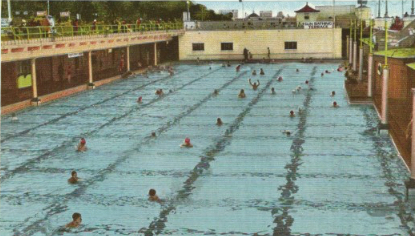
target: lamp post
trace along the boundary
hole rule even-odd
[[[372,41],[373,33],[373,19],[371,19],[370,22],[370,31],[369,46],[370,54],[369,52],[368,63],[368,96],[369,98],[372,97],[372,89],[373,83],[372,79],[373,75],[373,52],[372,54],[373,46],[375,45],[372,45],[373,39]]]
[[[360,82],[362,81],[363,71],[363,26],[362,17],[360,20],[360,39],[359,56],[359,68],[358,81]]]

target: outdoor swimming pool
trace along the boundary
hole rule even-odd
[[[243,66],[240,72],[236,74],[234,67],[222,68],[220,64],[204,65],[176,65],[176,74],[172,78],[165,73],[151,73],[148,79],[141,76],[126,79],[44,105],[27,109],[17,113],[19,121],[13,123],[8,115],[1,118],[1,158],[0,235],[149,235],[153,234],[170,235],[311,235],[411,235],[415,226],[409,205],[405,202],[403,181],[408,178],[408,173],[388,136],[379,136],[374,129],[379,121],[376,112],[371,106],[349,106],[344,89],[344,75],[336,71],[337,64],[313,64],[285,63],[281,64],[252,64]],[[71,221],[73,212],[82,213],[83,225],[79,228],[63,232],[60,227]],[[163,200],[162,204],[147,201],[148,192],[152,187]],[[89,150],[84,153],[75,152],[75,147],[81,137],[85,137]],[[69,185],[67,181],[73,169],[83,181],[75,185]],[[251,89],[247,81],[249,77],[262,83],[257,92]],[[179,148],[185,137],[189,137],[194,146],[190,149]],[[264,68],[266,76],[250,76],[250,70]],[[167,93],[159,99],[153,92],[160,87]],[[298,111],[299,106],[304,111],[293,118],[289,117],[289,110]],[[247,99],[238,99],[237,95],[243,87],[247,95]],[[304,89],[294,96],[292,90],[300,84]],[[313,91],[307,89],[304,80],[312,81]],[[219,127],[215,123],[219,116],[225,124]],[[331,74],[320,75],[325,69],[334,70]],[[136,104],[136,98],[143,96],[143,104]],[[339,108],[331,108],[332,101],[337,101]],[[272,86],[276,89],[276,96],[269,93]],[[282,130],[293,131],[288,138]],[[219,89],[219,95],[212,96],[214,89]],[[275,80],[279,76],[284,76],[282,83]],[[332,90],[337,91],[334,97],[329,96]],[[149,137],[154,130],[156,138]]]

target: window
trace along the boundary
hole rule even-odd
[[[285,42],[285,50],[290,49],[295,49],[293,50],[297,49],[297,42]]]
[[[228,50],[232,51],[233,49],[233,43],[221,43],[221,50],[223,51]]]
[[[204,43],[193,43],[193,51],[204,51]]]
[[[304,18],[305,20],[309,20],[311,18],[307,15],[305,15]]]

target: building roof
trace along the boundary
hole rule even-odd
[[[415,70],[415,63],[411,63],[407,64],[408,67],[414,70]]]
[[[392,58],[399,58],[403,59],[410,58],[415,58],[415,48],[399,48],[395,49],[391,49],[386,52],[384,51],[380,51],[373,53],[376,55],[381,56],[385,56],[385,55]]]
[[[318,10],[316,10],[309,6],[308,3],[308,1],[305,6],[299,10],[295,11],[297,13],[308,13],[317,12],[321,12]]]
[[[248,18],[255,17],[259,17],[259,15],[258,15],[254,12],[247,17]]]

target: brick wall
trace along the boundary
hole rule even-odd
[[[32,87],[25,88],[19,89],[17,85],[17,80],[20,72],[19,69],[22,63],[24,63],[27,65],[31,65],[29,60],[24,61],[20,61],[1,63],[1,106],[5,106],[32,98]],[[30,74],[30,66],[24,74]]]

